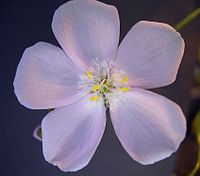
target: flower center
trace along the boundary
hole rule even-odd
[[[101,98],[103,98],[104,104],[107,109],[109,106],[109,100],[112,95],[120,91],[121,92],[125,92],[129,91],[129,88],[128,83],[129,79],[127,75],[122,71],[118,71],[116,70],[114,62],[106,63],[105,61],[101,62],[96,59],[95,59],[92,65],[93,67],[89,70],[85,70],[85,74],[81,75],[79,85],[81,89],[81,92],[83,92],[90,95],[89,101],[92,102],[98,101]]]

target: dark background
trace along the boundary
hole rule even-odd
[[[116,136],[109,119],[104,136],[94,156],[88,166],[77,172],[73,173],[64,173],[44,160],[41,149],[41,143],[32,137],[32,132],[47,112],[48,111],[39,111],[27,109],[18,103],[13,91],[13,87],[12,83],[14,78],[17,65],[25,48],[39,41],[46,41],[58,45],[51,29],[51,23],[54,12],[58,7],[66,1],[62,0],[6,0],[0,2],[0,95],[0,103],[1,113],[0,132],[1,136],[0,145],[1,150],[0,161],[0,176],[62,176],[66,175],[73,176],[143,176],[151,175],[154,176],[170,176],[175,165],[176,157],[176,153],[169,158],[149,166],[143,166],[133,161],[121,146]],[[169,0],[165,1],[157,0],[114,0],[108,1],[104,0],[103,2],[115,5],[119,11],[121,22],[121,40],[129,29],[137,22],[141,20],[147,20],[165,22],[173,26],[198,6],[198,0]],[[193,82],[192,78],[196,59],[198,46],[200,42],[200,17],[193,21],[180,32],[186,43],[186,47],[184,57],[175,83],[169,86],[160,89],[152,90],[171,99],[179,104],[187,116],[190,100],[189,93]]]

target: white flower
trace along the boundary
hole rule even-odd
[[[15,92],[20,102],[25,106],[32,109],[42,109],[55,108],[55,110],[47,114],[42,121],[43,147],[43,153],[46,160],[51,163],[58,166],[62,171],[76,171],[86,166],[92,157],[103,135],[106,123],[106,109],[109,108],[112,122],[116,133],[122,145],[132,158],[142,164],[150,164],[170,156],[178,147],[185,135],[186,127],[185,118],[180,107],[168,99],[144,89],[155,88],[171,84],[175,79],[184,51],[184,42],[180,35],[173,28],[166,24],[153,22],[142,21],[133,26],[118,47],[120,28],[119,16],[116,8],[93,0],[74,0],[66,3],[58,8],[53,18],[52,27],[55,35],[63,50],[53,45],[44,42],[40,42],[26,49],[18,66],[16,76],[14,82]]]

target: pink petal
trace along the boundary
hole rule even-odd
[[[33,133],[33,137],[38,140],[41,141],[42,141],[41,127],[41,125],[39,125],[34,129]]]
[[[186,130],[186,123],[184,115],[182,111],[178,105],[164,97],[154,93],[145,90],[139,89],[134,89],[129,92],[121,94],[117,103],[117,107],[113,107],[111,103],[111,116],[115,131],[122,145],[131,157],[138,162],[142,164],[151,164],[158,161],[170,156],[174,152],[176,151],[181,141],[184,139]]]
[[[29,108],[36,109],[45,109],[57,107],[66,105],[71,103],[81,98],[77,95],[77,83],[79,79],[78,76],[80,72],[75,66],[70,63],[70,61],[64,52],[59,48],[53,45],[44,42],[40,42],[26,49],[24,53],[18,66],[14,82],[15,93],[20,103]]]
[[[91,64],[92,59],[98,58],[100,60],[113,59],[116,53],[118,45],[120,26],[119,22],[119,18],[117,10],[114,6],[107,5],[103,3],[97,1],[91,0],[83,0],[85,1],[78,0],[74,0],[66,3],[58,8],[54,15],[52,25],[53,31],[57,39],[63,48],[73,61],[80,67],[84,70],[88,68]]]
[[[100,103],[90,102],[88,97],[78,102],[68,106],[56,109],[48,114],[42,121],[42,131],[43,153],[45,158],[48,162],[58,166],[61,170],[66,171],[76,171],[86,166],[89,162],[94,154],[97,147],[103,135],[106,123],[105,110],[102,102]]]
[[[131,80],[131,85],[144,88],[154,88],[164,86],[172,83],[176,78],[177,73],[184,51],[184,42],[182,38],[179,33],[175,31],[172,27],[166,24],[153,22],[142,21],[135,24],[125,37],[119,47],[117,55],[117,65],[122,69],[129,75]]]

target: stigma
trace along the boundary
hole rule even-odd
[[[79,85],[81,93],[83,93],[89,95],[89,101],[93,103],[100,100],[101,99],[103,99],[104,105],[107,109],[109,107],[110,97],[114,94],[119,93],[117,92],[124,93],[125,93],[129,91],[129,78],[124,71],[115,69],[115,65],[114,62],[106,63],[105,61],[101,62],[97,59],[95,59],[92,64],[92,65],[91,69],[87,70],[86,69],[84,74],[80,76],[80,80]]]

